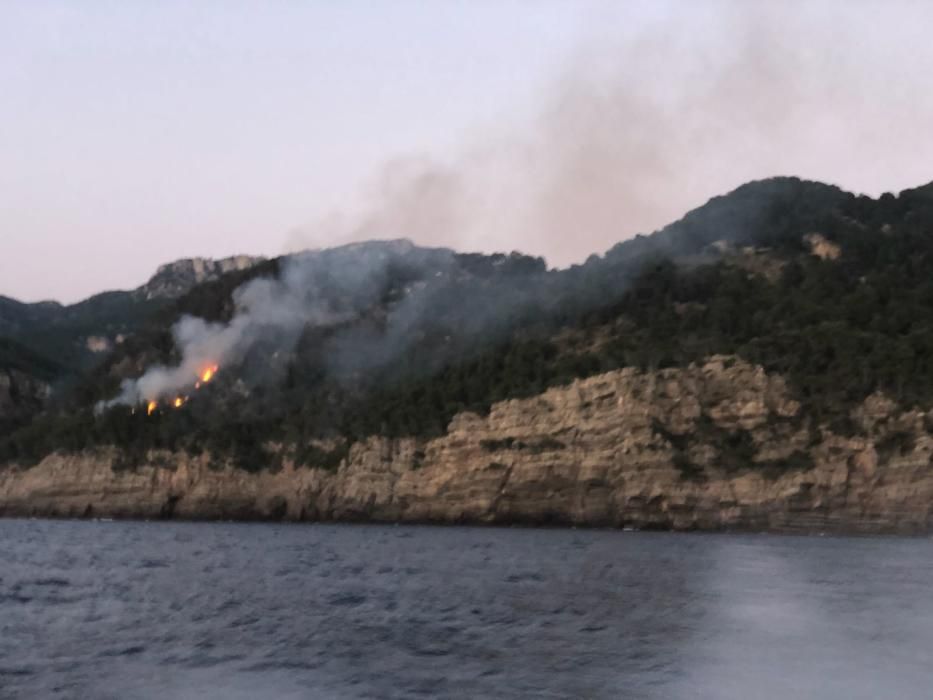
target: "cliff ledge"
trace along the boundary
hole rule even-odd
[[[450,424],[445,435],[432,440],[372,438],[352,446],[336,471],[285,462],[283,469],[249,471],[213,465],[210,456],[152,452],[146,465],[134,470],[113,469],[120,455],[113,448],[80,454],[54,454],[32,468],[9,467],[0,472],[0,515],[37,516],[223,519],[358,520],[410,522],[563,524],[672,529],[920,533],[933,530],[933,444],[926,412],[903,410],[882,395],[873,395],[852,411],[853,434],[841,435],[804,417],[782,378],[733,357],[715,356],[702,364],[647,373],[626,369],[595,376],[527,398],[496,403],[487,416],[461,412]]]

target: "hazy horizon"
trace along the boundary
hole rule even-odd
[[[688,210],[749,180],[784,174],[819,180],[873,196],[932,181],[933,143],[924,132],[933,119],[933,50],[924,37],[933,9],[923,2],[859,0],[771,5],[734,2],[538,2],[259,3],[15,2],[0,4],[0,89],[6,98],[0,126],[0,294],[22,299],[72,302],[104,290],[136,287],[161,264],[190,256],[269,255],[372,238],[409,238],[417,243],[486,251],[519,249],[561,267],[674,220]]]

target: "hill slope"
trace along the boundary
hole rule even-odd
[[[634,439],[662,467],[657,484],[674,480],[700,499],[697,483],[729,483],[750,473],[767,482],[833,478],[839,464],[917,462],[929,442],[925,414],[933,403],[933,199],[930,186],[874,200],[791,177],[748,184],[703,206],[654,235],[635,238],[568,270],[546,270],[541,260],[518,255],[471,256],[399,242],[361,244],[277,260],[195,287],[112,353],[82,384],[35,421],[0,442],[3,460],[26,465],[41,460],[55,450],[104,455],[119,468],[149,466],[157,453],[174,463],[184,455],[254,471],[281,465],[334,470],[348,478],[381,439],[386,460],[399,449],[416,485],[420,468],[437,470],[438,442],[513,399],[530,399],[527,410],[549,412],[548,387],[576,386],[575,380],[635,371],[648,383],[616,395],[602,422],[622,421],[623,402],[644,402],[651,414],[675,392],[692,407],[686,419],[672,423],[662,411],[644,425],[632,426],[597,444],[566,439],[569,424],[529,437],[519,421],[486,428],[480,445],[492,469],[535,464],[549,474],[569,460],[578,469],[592,458],[587,451],[619,449]],[[725,379],[708,385],[714,395],[690,404],[699,378],[690,373],[717,358]],[[195,390],[187,369],[212,358],[220,365],[216,380]],[[770,389],[755,400],[755,377],[771,377],[783,387],[779,404],[769,404]],[[898,501],[916,527],[928,516]],[[348,486],[334,487],[333,497],[346,503]],[[180,321],[190,314],[217,325]],[[588,407],[580,403],[572,414],[583,420]],[[150,416],[139,401],[158,401]],[[121,393],[128,403],[101,404]],[[478,469],[474,453],[461,469]],[[498,501],[493,514],[511,512]]]
[[[16,371],[21,379],[48,384],[42,395],[48,398],[52,386],[63,384],[66,392],[73,380],[99,362],[117,345],[144,325],[153,314],[197,285],[215,279],[228,272],[247,269],[262,260],[245,255],[221,260],[187,259],[163,265],[149,281],[134,290],[105,292],[71,305],[63,305],[56,302],[25,303],[0,295],[0,372]],[[13,406],[19,399],[10,398],[6,411],[0,408],[0,418],[15,411],[20,417],[30,415],[41,407],[42,402],[29,401]]]

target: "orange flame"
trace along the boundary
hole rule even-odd
[[[201,382],[205,383],[210,382],[216,373],[218,369],[218,365],[214,364],[204,369],[201,373],[200,378]]]
[[[184,400],[183,398],[179,396],[174,399],[173,404],[174,408],[179,408],[184,404]]]
[[[157,409],[158,405],[156,401],[149,401],[147,404],[147,415],[150,415]]]

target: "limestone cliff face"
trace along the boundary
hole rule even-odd
[[[147,299],[170,298],[179,297],[198,284],[215,279],[228,272],[245,270],[264,260],[262,257],[240,255],[217,260],[202,258],[183,259],[160,266],[154,276],[144,285],[137,289],[136,293]]]
[[[497,523],[559,523],[687,529],[750,529],[873,532],[924,532],[933,529],[933,443],[923,411],[903,411],[882,396],[872,396],[852,412],[857,434],[842,436],[804,420],[782,379],[734,358],[714,357],[701,366],[644,373],[629,369],[599,375],[525,399],[496,403],[487,416],[464,413],[455,417],[444,436],[433,440],[373,438],[355,445],[335,472],[287,463],[281,470],[255,472],[211,467],[207,456],[152,454],[150,464],[133,471],[112,471],[115,452],[51,456],[34,468],[0,471],[0,514],[21,515],[413,521]]]

